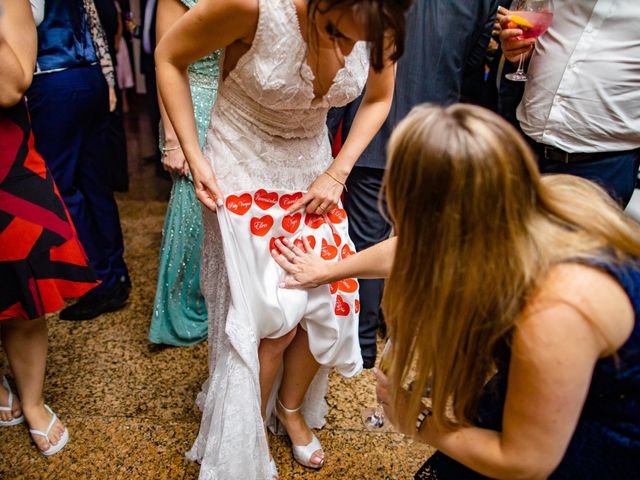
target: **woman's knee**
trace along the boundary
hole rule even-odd
[[[273,357],[278,357],[282,355],[286,349],[291,343],[295,337],[297,331],[297,327],[296,327],[283,336],[275,339],[270,339],[266,338],[261,340],[259,349],[262,355],[267,355]]]
[[[15,332],[25,333],[25,334],[37,332],[47,329],[46,319],[43,317],[31,320],[27,320],[22,318],[14,318],[3,320],[0,324],[0,329]]]

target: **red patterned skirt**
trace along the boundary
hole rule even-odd
[[[80,297],[99,283],[78,240],[74,227],[52,177],[40,155],[35,151],[26,104],[22,101],[13,107],[0,110],[0,320],[18,317],[28,319],[38,318],[47,313],[54,312],[64,307],[64,299]]]

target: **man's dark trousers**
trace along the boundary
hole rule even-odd
[[[27,95],[31,116],[36,148],[43,157],[54,178],[74,223],[78,236],[92,266],[103,283],[96,290],[101,291],[111,288],[118,282],[130,282],[123,256],[124,246],[117,206],[108,180],[109,175],[106,140],[106,133],[108,125],[108,89],[99,66],[73,68],[59,72],[36,75]]]
[[[602,153],[597,154],[596,158],[587,158],[583,160],[566,162],[556,157],[561,155],[549,155],[547,146],[536,142],[527,137],[538,158],[538,165],[542,174],[568,174],[578,176],[592,181],[602,187],[617,202],[624,208],[629,202],[633,194],[640,163],[640,148],[626,151]]]

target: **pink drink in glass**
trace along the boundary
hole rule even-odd
[[[524,33],[517,38],[520,39],[536,38],[546,32],[552,22],[553,16],[552,12],[544,12],[513,11],[512,15],[521,17],[529,22],[533,26],[531,27],[524,26],[515,22],[516,27],[522,30]]]

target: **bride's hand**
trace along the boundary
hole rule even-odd
[[[323,172],[311,185],[306,194],[292,205],[288,210],[290,213],[296,211],[304,207],[307,213],[324,214],[332,210],[338,203],[344,188],[344,184],[339,182],[333,173]]]
[[[324,261],[321,257],[314,253],[306,238],[303,235],[302,240],[305,251],[303,250],[286,239],[281,240],[276,240],[275,245],[277,249],[273,249],[271,253],[277,264],[284,269],[287,274],[280,286],[283,288],[313,288],[326,283],[328,276],[328,263]]]
[[[209,163],[206,159],[203,158],[190,165],[196,197],[202,202],[204,206],[215,212],[224,205],[223,200],[223,195],[217,183],[214,171]]]

